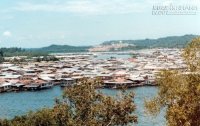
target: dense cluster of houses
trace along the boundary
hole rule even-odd
[[[107,44],[103,45],[100,45],[93,47],[88,50],[91,52],[102,52],[114,50],[117,51],[124,48],[129,47],[134,47],[135,45],[134,44],[130,44],[124,43],[121,41],[118,42],[120,43],[114,43],[110,45],[105,45]]]
[[[155,75],[162,69],[185,69],[186,66],[184,62],[181,57],[181,51],[178,49],[149,49],[147,50],[141,50],[133,53],[137,55],[136,57],[127,59],[121,58],[117,58],[113,57],[106,59],[102,59],[98,58],[98,55],[103,55],[100,53],[92,54],[82,54],[66,55],[62,55],[56,54],[56,57],[59,58],[59,61],[51,62],[29,62],[18,64],[12,64],[8,62],[4,62],[3,64],[0,64],[0,92],[17,91],[32,90],[30,91],[37,90],[47,89],[59,84],[62,87],[72,86],[76,84],[83,78],[101,78],[103,81],[103,88],[114,88],[133,87],[147,85],[155,85]]]

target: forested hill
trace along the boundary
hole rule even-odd
[[[49,53],[38,51],[34,51],[20,48],[14,47],[10,48],[0,48],[0,60],[1,58],[1,57],[5,57],[20,56],[25,56],[32,57],[43,56],[47,56],[48,54]]]
[[[134,44],[136,47],[137,48],[149,48],[162,47],[166,48],[165,47],[173,48],[171,47],[176,47],[181,48],[186,46],[188,42],[189,42],[194,38],[199,37],[196,35],[185,35],[183,36],[172,36],[166,37],[155,39],[151,39],[135,40],[116,40],[103,42],[101,45],[109,45],[113,44],[122,43]]]
[[[120,43],[134,44],[132,45],[135,45],[130,48],[131,47],[124,47],[123,50],[138,49],[150,48],[161,47],[165,47],[169,48],[173,47],[177,47],[181,48],[186,46],[186,44],[192,40],[194,38],[199,37],[196,35],[185,35],[183,36],[175,36],[165,37],[156,39],[152,39],[134,40],[116,40],[103,42],[101,45],[102,46]],[[79,46],[61,45],[50,45],[50,46],[39,48],[26,49],[18,48],[0,48],[0,53],[0,57],[2,57],[1,55],[6,56],[34,56],[47,55],[50,53],[59,53],[78,52],[85,52],[89,51],[87,50],[93,47],[89,46]]]
[[[40,48],[32,49],[30,50],[45,52],[52,53],[67,52],[85,52],[91,47],[89,46],[76,46],[62,45],[51,45],[49,46]]]
[[[32,57],[43,56],[49,55],[49,53],[61,53],[78,52],[84,52],[89,51],[87,50],[91,47],[87,46],[77,46],[61,45],[51,45],[47,47],[37,48],[19,48],[15,47],[9,48],[0,48],[0,58],[4,56],[4,57],[21,56],[28,56]]]

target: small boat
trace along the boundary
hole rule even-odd
[[[40,85],[36,84],[27,84],[29,85],[25,85],[24,88],[25,90],[32,91],[40,90]]]
[[[75,79],[71,78],[65,78],[64,80],[63,78],[62,84],[59,86],[64,87],[70,87],[74,85],[75,85],[76,81]]]
[[[108,81],[104,81],[104,88],[120,89],[126,88],[130,88],[133,84],[133,82],[129,80],[120,81],[110,80]]]
[[[16,83],[12,85],[12,90],[15,91],[20,91],[24,90],[24,88],[25,84],[20,83]]]
[[[3,92],[7,92],[12,91],[12,84],[10,83],[2,83],[4,84],[0,84],[0,93]]]
[[[48,89],[52,87],[53,85],[53,83],[49,82],[44,83],[40,84],[40,89]]]

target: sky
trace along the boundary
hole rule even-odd
[[[98,45],[104,41],[115,40],[142,39],[151,38],[156,38],[168,36],[178,36],[188,34],[200,35],[200,0],[0,0],[0,47],[15,47],[32,48],[48,46],[52,44],[67,45],[73,45],[77,46],[82,45]],[[161,7],[160,10],[154,10],[156,7],[171,6],[175,7],[180,6],[186,10],[178,10],[185,13],[189,7],[193,8],[192,15],[187,14],[181,15],[174,14],[170,15],[162,14],[158,14],[158,12],[163,11]]]

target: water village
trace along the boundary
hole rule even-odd
[[[94,53],[72,54],[53,54],[59,61],[40,62],[36,62],[33,58],[27,62],[23,62],[19,64],[14,64],[10,62],[5,62],[0,65],[0,92],[21,91],[32,91],[52,88],[54,86],[59,85],[62,87],[66,87],[76,85],[83,78],[101,78],[103,82],[102,88],[120,89],[124,87],[131,88],[135,87],[148,85],[149,86],[156,86],[155,76],[160,70],[165,69],[185,69],[186,66],[184,62],[181,57],[181,49],[174,49],[149,49],[136,51],[127,53],[132,57],[126,59],[113,57],[103,59],[97,57],[100,55],[112,54],[123,55],[128,52],[99,52]],[[13,56],[8,58],[12,60]],[[22,57],[14,57],[19,59]]]

